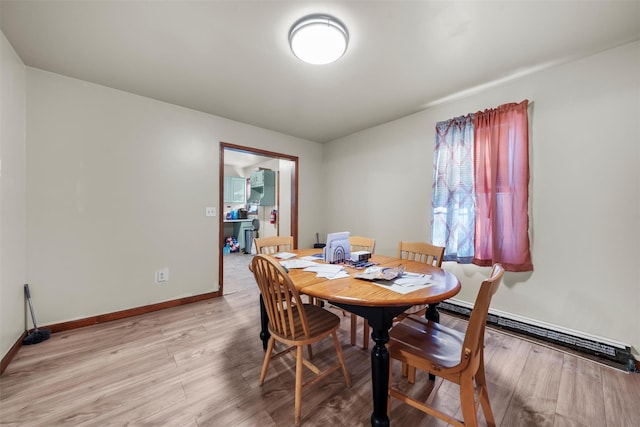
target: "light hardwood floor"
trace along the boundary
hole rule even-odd
[[[291,426],[293,422],[294,359],[280,359],[271,363],[264,387],[257,386],[263,355],[259,334],[258,291],[254,283],[249,286],[229,286],[230,291],[223,297],[100,325],[54,334],[47,342],[23,347],[0,378],[0,426]],[[528,426],[550,426],[640,427],[640,374],[630,374],[488,328],[486,339],[486,365],[491,402],[498,425],[507,427]],[[347,389],[339,371],[303,392],[302,421],[304,426],[368,426],[371,412],[370,353],[349,345],[350,318],[346,315],[339,333],[353,385]],[[390,416],[393,426],[442,426],[446,424],[394,400]],[[443,384],[435,401],[442,407],[458,414],[457,386]],[[314,361],[320,365],[334,363],[335,353],[330,340],[314,345]],[[429,383],[426,374],[418,372],[415,388],[416,395],[424,395]],[[442,321],[452,327],[464,329],[465,321],[443,314]],[[394,379],[405,389],[410,388],[399,374],[400,365],[394,365]]]

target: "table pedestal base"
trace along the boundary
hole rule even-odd
[[[385,344],[389,341],[389,330],[393,323],[393,319],[410,307],[374,307],[358,306],[343,304],[332,302],[332,304],[365,318],[369,321],[369,325],[373,328],[372,337],[375,343],[371,351],[371,365],[372,381],[373,403],[373,412],[371,416],[371,423],[372,427],[388,427],[390,424],[387,412],[388,400],[389,362],[389,354]]]

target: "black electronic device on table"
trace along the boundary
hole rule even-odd
[[[345,259],[344,264],[357,269],[363,269],[377,264],[377,263],[366,260],[355,261],[351,260],[346,260]]]

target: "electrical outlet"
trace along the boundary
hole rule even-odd
[[[216,215],[216,208],[214,207],[206,207],[206,210],[205,215],[208,217],[215,217]]]
[[[156,271],[156,283],[168,282],[169,278],[169,270],[168,268],[164,268],[164,269]]]

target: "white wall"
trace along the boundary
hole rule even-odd
[[[0,358],[5,355],[25,330],[25,305],[23,286],[26,281],[25,199],[25,67],[3,34],[0,34],[0,237]]]
[[[322,145],[119,91],[27,67],[27,277],[39,296],[39,320],[45,325],[218,290],[218,218],[205,217],[205,206],[218,206],[219,141],[295,155],[300,158],[300,187],[314,190],[318,182]],[[303,192],[300,196],[300,220],[301,240],[308,236],[306,245],[311,245],[316,225],[323,218],[317,213],[322,201]],[[154,271],[169,267],[169,281],[161,285],[154,283]]]
[[[325,212],[330,230],[348,230],[355,234],[376,237],[376,252],[392,255],[396,253],[398,240],[429,240],[433,150],[436,122],[505,103],[528,99],[533,102],[530,112],[531,217],[530,228],[534,273],[506,274],[505,285],[495,297],[492,307],[513,315],[632,345],[637,353],[640,348],[640,271],[637,260],[640,253],[640,45],[638,41],[588,58],[552,68],[503,84],[465,98],[444,103],[408,117],[366,130],[328,144],[325,152],[328,187],[337,189],[328,193]],[[445,263],[445,267],[458,275],[464,285],[458,299],[469,302],[474,300],[478,285],[488,269]]]

